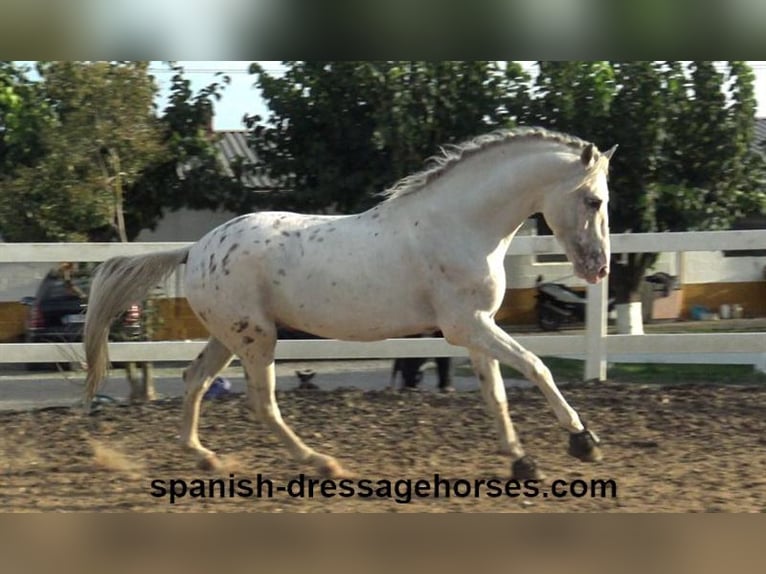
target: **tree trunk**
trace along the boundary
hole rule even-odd
[[[117,229],[120,241],[124,243],[128,242],[124,214],[124,202],[122,186],[122,180],[121,165],[119,157],[113,150],[109,150],[109,156],[111,161],[114,174],[113,178],[114,200],[114,211],[115,225]]]
[[[156,393],[154,387],[152,364],[147,362],[140,363],[142,380],[139,380],[136,370],[136,363],[129,362],[126,366],[126,376],[131,388],[130,399],[134,402],[147,402],[156,399]],[[119,155],[109,148],[108,153],[114,175],[111,180],[114,193],[114,211],[115,225],[121,243],[128,243],[124,215],[124,203],[121,166]]]
[[[657,259],[655,254],[636,254],[632,253],[627,255],[627,261],[623,263],[613,259],[611,265],[610,280],[610,287],[615,296],[615,307],[618,315],[617,320],[618,334],[643,334],[643,328],[641,294],[641,288],[644,276],[648,267]]]

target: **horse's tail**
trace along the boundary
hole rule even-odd
[[[152,288],[168,276],[187,258],[189,246],[182,249],[129,257],[115,257],[106,261],[96,270],[91,285],[84,329],[84,344],[87,366],[87,373],[85,385],[85,408],[89,409],[99,385],[107,374],[109,362],[107,342],[112,321],[131,304],[144,299]]]

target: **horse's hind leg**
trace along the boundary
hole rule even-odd
[[[481,392],[490,413],[494,417],[499,443],[499,452],[511,456],[513,477],[518,480],[543,478],[532,458],[525,454],[517,435],[510,417],[506,392],[498,361],[483,353],[471,352],[470,356],[474,370],[480,382]]]
[[[183,412],[180,437],[183,446],[198,455],[200,464],[204,468],[213,468],[217,466],[218,462],[214,452],[202,446],[198,436],[198,425],[201,400],[216,374],[226,367],[233,357],[231,351],[216,338],[211,338],[204,349],[182,374],[186,387],[183,405]]]
[[[248,397],[255,416],[271,428],[296,460],[308,462],[316,466],[320,473],[331,478],[338,478],[346,474],[335,458],[317,452],[306,445],[284,421],[277,403],[275,393],[276,383],[274,361],[274,351],[276,344],[276,329],[259,328],[259,329],[238,354],[244,364],[247,375]]]

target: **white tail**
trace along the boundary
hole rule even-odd
[[[130,257],[115,257],[104,262],[96,271],[91,286],[84,330],[84,346],[88,368],[85,387],[85,408],[88,409],[99,386],[107,373],[109,362],[107,341],[111,322],[131,304],[143,299],[155,285],[163,280],[184,261],[190,248],[186,247],[182,249]]]

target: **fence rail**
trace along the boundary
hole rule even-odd
[[[662,362],[673,356],[680,362],[722,362],[728,357],[732,363],[751,363],[766,371],[766,332],[620,335],[607,335],[607,290],[604,282],[587,287],[588,305],[585,334],[527,335],[515,338],[536,354],[585,357],[585,379],[605,379],[607,360],[646,360],[653,357]],[[447,344],[443,339],[423,338],[419,339],[391,339],[379,342],[363,343],[328,340],[286,340],[278,342],[276,358],[291,360],[382,358],[409,357],[466,356],[466,350]],[[760,250],[766,248],[766,231],[733,231],[630,234],[611,235],[613,253]],[[190,244],[183,242],[121,244],[117,243],[63,244],[40,243],[0,244],[0,263],[50,263],[62,261],[98,262],[117,255],[131,255],[182,247]],[[117,361],[165,361],[190,360],[204,347],[204,341],[157,341],[143,342],[110,343],[110,356]],[[0,344],[0,363],[48,362],[81,360],[83,355],[81,344],[29,343]],[[550,236],[522,236],[514,239],[507,256],[563,253],[559,244]]]

